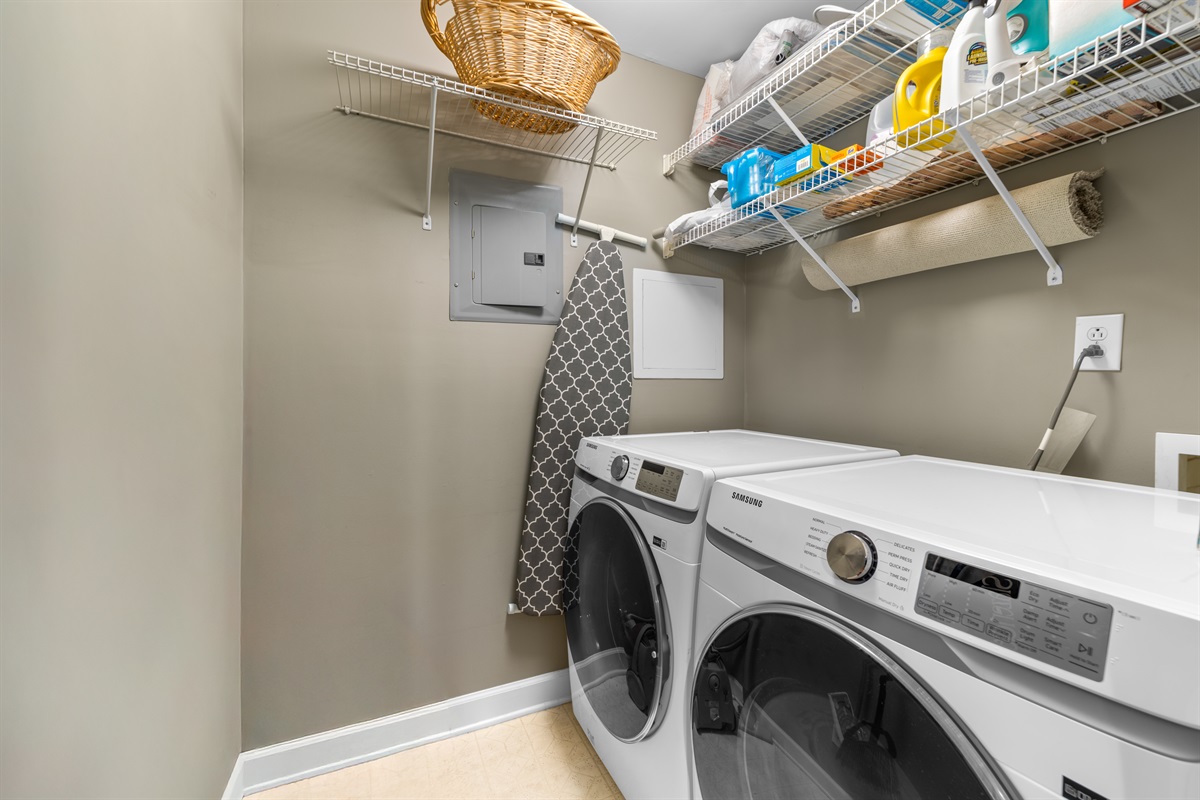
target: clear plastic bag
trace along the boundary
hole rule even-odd
[[[742,56],[733,66],[730,82],[730,99],[739,97],[779,66],[791,55],[803,49],[806,44],[824,30],[824,26],[813,21],[796,18],[785,18],[770,22],[761,29]]]
[[[731,198],[728,193],[728,183],[724,180],[713,182],[710,186],[708,194],[709,208],[683,215],[672,222],[666,227],[665,232],[668,239],[683,233],[699,225],[714,219],[731,210]],[[717,196],[719,192],[724,192],[725,196],[718,200]]]
[[[690,136],[695,137],[705,129],[713,117],[727,104],[730,97],[730,78],[734,63],[729,60],[710,66],[697,103]]]

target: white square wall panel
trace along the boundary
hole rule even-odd
[[[721,279],[676,274],[652,270],[634,269],[632,292],[633,323],[632,334],[634,378],[646,379],[723,379],[723,283]]]

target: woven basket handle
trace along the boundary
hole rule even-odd
[[[435,44],[443,53],[449,56],[445,39],[439,27],[439,21],[437,17],[437,6],[448,0],[422,0],[421,7],[421,16],[428,33]]]

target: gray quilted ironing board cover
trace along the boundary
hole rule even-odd
[[[601,241],[591,245],[577,271],[549,352],[540,394],[518,569],[517,604],[523,613],[539,617],[563,612],[564,556],[570,548],[567,523],[576,452],[582,437],[624,434],[628,428],[632,381],[622,260],[614,243]]]

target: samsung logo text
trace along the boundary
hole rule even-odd
[[[757,507],[762,507],[763,503],[761,499],[752,497],[738,492],[733,492],[731,497],[735,500]]]

